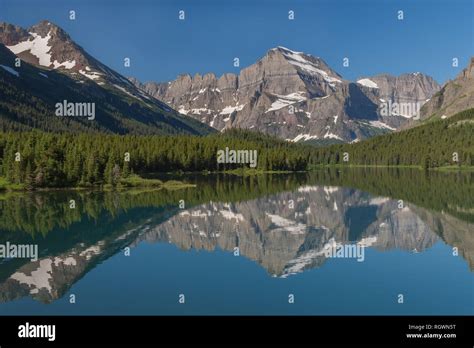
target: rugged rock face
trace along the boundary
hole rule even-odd
[[[393,115],[397,115],[408,118],[415,116],[419,110],[416,108],[429,101],[432,95],[438,91],[440,87],[435,80],[428,76],[418,72],[409,74],[403,74],[397,77],[386,74],[378,75],[371,77],[358,80],[358,83],[370,87],[382,103],[388,102],[395,103],[402,106],[398,111],[391,110]],[[413,108],[410,104],[417,104]],[[403,107],[404,104],[408,104],[408,107]]]
[[[278,47],[268,51],[264,57],[254,64],[242,70],[239,75],[225,74],[219,78],[212,74],[190,76],[181,74],[176,80],[166,83],[139,83],[135,78],[131,81],[152,96],[167,103],[182,113],[193,117],[219,130],[235,127],[258,130],[262,132],[295,141],[312,139],[319,142],[354,141],[397,129],[415,115],[392,112],[384,116],[381,110],[382,104],[389,101],[396,103],[404,102],[423,103],[440,88],[433,79],[422,74],[408,74],[397,77],[385,75],[362,79],[355,83],[346,81],[320,58],[300,52],[296,52],[283,47]]]
[[[30,35],[28,31],[18,26],[3,22],[0,22],[0,40],[3,44],[8,45],[14,45],[19,42],[27,40]]]
[[[421,111],[421,115],[422,119],[432,118],[444,118],[449,117],[461,111],[472,108],[474,107],[474,57],[471,57],[469,65],[453,80],[446,83],[439,92],[434,95],[429,102],[424,105]]]

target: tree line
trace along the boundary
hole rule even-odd
[[[10,183],[23,185],[28,189],[39,187],[69,187],[99,185],[117,185],[122,178],[127,178],[131,173],[221,171],[249,168],[249,164],[235,163],[217,163],[217,152],[226,148],[237,150],[256,150],[258,155],[256,171],[304,171],[317,165],[352,165],[417,166],[427,169],[450,165],[474,166],[474,109],[469,109],[445,120],[435,121],[404,131],[379,136],[354,144],[341,144],[318,148],[308,145],[288,142],[266,135],[250,131],[235,129],[222,133],[205,136],[179,135],[170,136],[142,135],[117,135],[82,133],[48,133],[39,131],[23,132],[0,132],[0,175]]]
[[[427,169],[453,165],[474,166],[474,109],[469,109],[461,112],[445,120],[432,121],[426,124],[410,129],[379,136],[354,144],[340,144],[316,149],[312,157],[312,163],[329,165],[334,164],[401,166],[417,166]],[[344,161],[344,153],[348,154],[347,161]]]
[[[101,134],[70,134],[66,133],[56,134],[37,131],[0,133],[0,176],[4,176],[10,183],[23,184],[28,188],[43,187],[60,187],[85,186],[101,184],[116,185],[121,178],[125,178],[133,173],[215,171],[232,170],[250,166],[242,163],[217,163],[217,151],[227,147],[236,150],[256,150],[258,154],[257,170],[272,171],[301,171],[307,169],[310,154],[309,147],[282,141],[267,136],[254,134],[248,131],[233,130],[223,134],[215,134],[203,137],[186,135],[168,136],[109,135]]]

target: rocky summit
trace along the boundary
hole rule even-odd
[[[277,47],[270,50],[256,63],[241,70],[239,74],[225,74],[218,78],[212,73],[192,76],[183,74],[173,81],[162,83],[149,82],[143,84],[134,78],[130,79],[134,84],[149,94],[173,107],[181,113],[195,118],[220,131],[234,127],[256,130],[285,139],[293,141],[311,141],[320,143],[343,142],[355,142],[371,136],[396,130],[408,122],[410,118],[418,117],[420,107],[425,103],[441,88],[431,77],[418,73],[405,74],[395,77],[387,74],[361,78],[356,82],[346,81],[322,59],[302,52],[297,52],[284,47]]]
[[[84,78],[100,85],[109,84],[128,93],[140,98],[144,98],[144,95],[135,91],[127,79],[106,66],[90,55],[80,46],[76,44],[64,30],[48,20],[44,20],[26,30],[18,26],[7,23],[0,22],[0,43],[4,44],[11,52],[24,61],[34,65],[50,69],[59,70],[77,78]]]

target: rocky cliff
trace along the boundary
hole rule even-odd
[[[182,113],[193,117],[221,131],[233,127],[252,129],[293,141],[308,140],[319,142],[346,142],[357,141],[378,134],[396,130],[408,121],[416,113],[393,110],[384,115],[383,108],[385,103],[410,103],[423,105],[439,88],[438,84],[431,78],[420,73],[406,74],[397,77],[382,75],[360,79],[355,83],[345,80],[321,58],[282,47],[278,47],[270,50],[256,63],[241,70],[239,75],[225,74],[218,78],[212,73],[201,76],[180,75],[176,80],[164,83],[151,82],[142,84],[135,79],[130,79],[134,84],[156,98],[168,104]]]

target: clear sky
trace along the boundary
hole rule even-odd
[[[430,75],[441,83],[456,76],[474,54],[474,0],[468,0],[0,0],[0,20],[26,27],[30,26],[43,19],[48,19],[65,29],[77,43],[102,62],[127,76],[134,76],[143,81],[168,81],[183,73],[200,73],[213,72],[218,76],[226,72],[234,72],[255,62],[271,48],[279,45],[321,57],[346,79],[351,80],[380,73],[396,74],[419,71]],[[131,57],[131,68],[123,67],[123,57]],[[68,10],[76,10],[76,21],[69,20]],[[177,18],[180,9],[185,11],[186,18],[183,22]],[[240,57],[240,68],[233,67],[233,57]],[[397,20],[397,10],[404,10],[404,20]],[[343,67],[342,61],[344,57],[350,58],[350,67]],[[453,56],[459,58],[459,68],[452,67]],[[295,20],[287,20],[290,9],[295,12]]]

